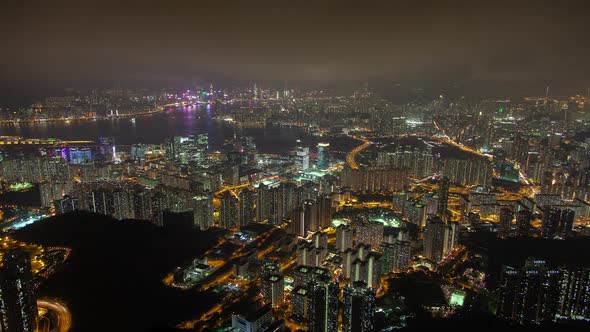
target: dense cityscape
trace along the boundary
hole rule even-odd
[[[3,124],[5,130],[38,125],[49,117],[74,126],[75,121],[124,121],[134,125],[154,115],[204,117],[232,128],[231,138],[210,145],[208,133],[165,137],[161,143],[118,144],[116,137],[99,137],[96,141],[3,136],[0,166],[4,196],[13,198],[2,206],[3,246],[8,249],[3,260],[10,277],[3,280],[23,283],[22,293],[11,295],[9,284],[3,285],[6,329],[18,323],[21,329],[57,330],[75,319],[48,304],[67,309],[67,302],[36,302],[35,287],[66,264],[70,249],[46,247],[18,241],[20,231],[85,211],[122,221],[133,219],[145,220],[161,228],[205,233],[217,241],[159,278],[164,285],[188,292],[215,292],[225,296],[202,314],[177,323],[178,329],[254,331],[286,329],[316,331],[369,331],[405,328],[419,314],[448,319],[476,313],[493,315],[509,324],[576,324],[590,320],[590,270],[585,259],[560,261],[532,255],[495,271],[489,259],[491,242],[518,239],[518,247],[586,239],[590,232],[590,180],[588,115],[590,99],[582,95],[560,98],[545,96],[511,100],[453,101],[441,96],[428,103],[396,105],[374,94],[366,84],[351,95],[334,95],[321,91],[264,88],[256,83],[244,87],[216,90],[213,85],[176,92],[100,91],[46,100],[14,113],[22,117]],[[112,100],[151,100],[153,112],[130,119],[93,119],[71,105],[79,103],[89,109],[103,109],[99,117],[110,116],[109,106]],[[264,131],[293,129],[302,137],[314,137],[314,146],[297,139],[281,153],[265,153],[256,147],[265,137],[248,136],[248,130]],[[16,204],[20,197],[31,197],[31,204]],[[403,289],[402,282],[411,283],[411,289]]]
[[[356,3],[279,1],[225,2],[144,1],[140,3],[58,0],[51,3],[10,1],[0,4],[0,27],[3,49],[0,61],[0,332],[136,331],[313,332],[357,332],[443,330],[589,330],[590,320],[590,95],[587,9],[581,1],[442,2],[426,0],[413,3],[369,1]]]

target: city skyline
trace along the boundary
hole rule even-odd
[[[446,5],[433,0],[410,4],[398,2],[373,1],[357,4],[337,2],[305,3],[256,1],[251,3],[233,2],[223,4],[149,1],[138,4],[109,1],[79,3],[66,0],[49,4],[7,1],[0,12],[6,52],[2,53],[2,97],[16,103],[25,95],[37,97],[69,87],[107,87],[119,84],[137,87],[144,85],[161,87],[166,85],[187,86],[198,80],[231,82],[237,80],[324,82],[334,84],[339,82],[371,81],[390,90],[399,84],[409,90],[420,87],[436,91],[456,87],[469,93],[510,93],[515,88],[531,93],[550,85],[560,92],[572,86],[588,89],[588,47],[583,33],[589,29],[587,20],[583,19],[584,1],[569,1],[564,5],[549,1],[529,1],[482,3],[459,1]]]
[[[51,2],[6,0],[0,3],[0,34],[4,53],[0,54],[0,331],[19,332],[136,331],[307,332],[375,332],[441,330],[587,330],[590,325],[590,189],[590,74],[587,9],[583,1],[416,1],[318,2],[288,1],[84,1],[58,0]]]

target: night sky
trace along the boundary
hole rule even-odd
[[[92,1],[59,1],[1,0],[0,5],[0,72],[1,104],[54,88],[86,86],[111,86],[116,82],[131,85],[154,86],[192,82],[199,80],[246,80],[327,82],[336,81],[382,81],[408,83],[413,85],[460,84],[467,86],[471,82],[488,82],[490,86],[505,85],[543,90],[545,85],[583,90],[590,85],[590,21],[586,1],[486,1],[395,1],[270,1]]]

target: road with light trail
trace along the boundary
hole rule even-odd
[[[71,318],[71,314],[66,306],[60,303],[55,301],[45,300],[37,300],[37,306],[48,310],[56,314],[57,320],[52,328],[49,332],[67,332],[70,330],[72,322]]]

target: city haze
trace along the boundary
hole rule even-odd
[[[7,0],[0,7],[0,24],[4,51],[0,56],[0,83],[3,89],[0,104],[13,103],[29,95],[37,97],[71,86],[108,87],[115,85],[140,86],[190,85],[199,80],[250,80],[319,82],[370,81],[390,87],[395,84],[442,89],[450,87],[488,89],[504,93],[511,87],[541,92],[546,85],[552,85],[555,91],[574,85],[583,89],[588,85],[589,53],[586,32],[590,30],[583,1],[497,1],[485,4],[471,1],[419,1],[410,3],[386,1],[349,2],[225,1],[221,3],[174,1],[55,1],[51,2]]]

